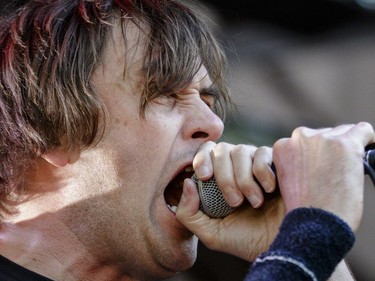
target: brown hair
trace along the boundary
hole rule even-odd
[[[105,109],[101,100],[95,93],[90,83],[91,76],[101,58],[116,15],[121,15],[124,33],[126,37],[126,22],[131,21],[141,26],[144,22],[150,30],[149,34],[150,38],[144,61],[145,86],[140,101],[140,113],[143,114],[150,102],[160,95],[170,95],[183,88],[189,83],[202,64],[207,68],[209,74],[220,94],[218,109],[223,112],[225,102],[230,100],[223,76],[226,66],[225,56],[208,27],[190,9],[176,1],[168,0],[111,0],[31,0],[17,9],[3,16],[0,22],[0,158],[0,213],[8,211],[7,206],[12,203],[10,195],[16,190],[21,191],[24,185],[23,178],[34,159],[47,151],[62,147],[68,149],[82,149],[92,144],[103,133],[104,127],[99,125],[99,117],[105,116]]]

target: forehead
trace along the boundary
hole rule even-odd
[[[121,20],[116,20],[110,33],[107,42],[102,58],[101,64],[99,66],[102,71],[103,78],[108,82],[120,79],[123,80],[133,80],[140,75],[143,67],[143,61],[146,51],[148,37],[145,33],[146,27],[139,28],[137,25],[130,21],[126,22],[126,26],[122,26]]]
[[[145,56],[150,56],[147,48],[150,40],[149,29],[145,24],[139,23],[136,24],[131,21],[123,22],[116,20],[108,39],[102,58],[102,61],[98,68],[102,71],[104,81],[109,82],[116,82],[125,81],[140,86],[141,83],[144,83],[146,68],[151,67],[150,64],[145,63]],[[209,77],[206,67],[202,65],[197,70],[195,74],[185,86],[192,85],[199,85],[199,87],[210,87],[212,83]],[[181,71],[179,79],[184,80],[182,76],[186,74]],[[160,56],[155,51],[152,56]],[[177,61],[175,65],[179,65]],[[159,78],[164,76],[160,75]]]
[[[195,76],[193,78],[189,86],[190,86],[196,89],[210,88],[212,86],[212,82],[207,71],[206,67],[203,64],[199,69]]]

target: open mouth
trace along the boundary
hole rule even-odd
[[[191,165],[185,167],[177,176],[173,178],[169,184],[167,186],[164,192],[165,201],[166,201],[168,207],[171,211],[175,213],[177,209],[178,204],[181,198],[183,186],[183,183],[186,178],[190,178],[194,173],[194,171]]]

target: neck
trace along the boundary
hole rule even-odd
[[[13,222],[9,220],[2,224],[0,232],[0,254],[23,267],[40,274],[53,280],[75,281],[88,280],[92,281],[101,280],[125,281],[136,280],[129,277],[121,271],[119,266],[112,262],[100,260],[97,256],[89,252],[74,234],[67,230],[66,226],[57,220],[51,221],[48,214],[43,216],[26,221],[21,221]]]

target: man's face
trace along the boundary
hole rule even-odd
[[[204,66],[198,72],[193,81],[187,88],[171,97],[160,97],[148,105],[145,118],[140,116],[139,106],[142,82],[140,75],[142,64],[142,57],[146,40],[136,27],[128,27],[128,52],[124,56],[124,45],[120,28],[114,29],[114,39],[109,41],[102,63],[95,72],[91,81],[95,90],[103,100],[108,111],[105,133],[98,144],[83,151],[78,161],[72,165],[79,175],[75,180],[77,187],[77,193],[82,199],[70,222],[78,236],[86,246],[99,254],[105,259],[111,259],[122,265],[123,271],[131,275],[146,277],[150,274],[166,277],[173,272],[184,270],[190,267],[195,260],[197,239],[179,222],[166,203],[177,206],[179,193],[175,184],[173,192],[166,192],[166,186],[181,173],[187,177],[190,173],[183,173],[191,164],[196,153],[201,144],[209,140],[215,141],[222,135],[223,123],[211,110],[209,106],[214,103],[213,97],[204,94],[204,90],[212,85]],[[138,39],[142,39],[140,45],[133,45]]]

